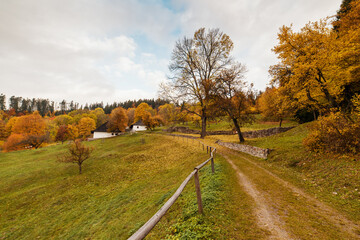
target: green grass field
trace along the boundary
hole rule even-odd
[[[85,143],[95,147],[92,157],[83,164],[83,174],[79,175],[77,165],[58,162],[56,158],[66,152],[67,144],[50,146],[35,150],[29,150],[7,153],[0,153],[0,239],[126,239],[151,217],[174,192],[194,167],[207,159],[208,155],[194,142],[189,143],[169,137],[156,134],[136,134]],[[252,204],[248,196],[233,189],[237,178],[221,157],[216,157],[216,173],[212,175],[209,166],[200,171],[200,176],[205,216],[198,215],[193,179],[178,200],[150,234],[149,239],[175,239],[200,238],[227,239],[239,236],[261,239],[267,234],[255,227],[254,219],[251,214]]]
[[[253,123],[249,124],[245,124],[245,125],[241,127],[241,131],[251,131],[255,130],[266,129],[275,127],[279,127],[279,122],[270,122],[262,121],[261,119],[261,115],[255,115],[255,120]],[[218,118],[220,119],[212,120],[208,120],[207,123],[207,131],[232,130],[234,127],[231,121],[230,121],[226,118]],[[184,124],[176,124],[176,126],[183,126],[191,128],[189,129],[201,130],[201,126],[196,125],[192,122],[188,122]],[[283,120],[282,127],[286,127],[295,126],[299,124],[295,121],[291,119]]]

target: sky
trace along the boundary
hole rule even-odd
[[[166,81],[171,74],[168,69],[171,54],[177,40],[185,36],[191,37],[198,28],[218,28],[230,37],[234,43],[233,57],[247,66],[246,82],[254,84],[255,89],[264,90],[270,79],[268,72],[269,66],[277,63],[276,55],[270,50],[277,44],[277,34],[281,26],[293,24],[293,29],[298,30],[308,22],[334,15],[340,6],[341,0],[220,0],[26,0],[0,0],[0,92],[6,95],[7,99],[14,95],[29,98],[46,98],[59,102],[64,99],[68,101],[73,100],[82,104],[100,102],[108,103],[144,98],[156,98],[159,83]]]

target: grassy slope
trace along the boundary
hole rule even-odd
[[[33,239],[37,238],[68,239],[110,239],[115,238],[126,239],[153,215],[172,194],[196,165],[204,161],[208,156],[195,144],[186,144],[173,138],[155,135],[132,135],[86,143],[96,147],[92,157],[84,163],[83,174],[78,176],[77,165],[56,162],[57,157],[66,151],[66,144],[53,146],[40,149],[7,153],[0,153],[0,239]],[[245,194],[239,193],[233,188],[236,178],[233,173],[220,157],[216,161],[216,174],[212,175],[208,167],[201,171],[201,181],[206,215],[200,217],[197,213],[193,184],[188,185],[176,204],[152,232],[149,238],[185,238],[189,237],[226,239],[237,238],[262,238],[266,234],[254,226],[254,219],[251,214],[252,204],[250,200]]]
[[[257,159],[256,161],[265,167],[272,170],[286,179],[300,186],[305,188],[323,200],[331,204],[342,212],[345,212],[352,220],[360,221],[360,162],[350,157],[319,154],[313,154],[306,150],[302,143],[303,138],[307,136],[308,132],[307,124],[303,124],[287,132],[269,137],[253,139],[248,139],[246,144],[273,149],[267,161]],[[231,136],[222,136],[223,140],[228,140],[236,142],[236,139]]]
[[[241,126],[241,131],[250,131],[264,129],[276,127],[279,127],[279,122],[265,122],[261,121],[261,117],[260,115],[256,115],[255,117],[256,121],[254,123],[250,124],[245,124],[242,128]],[[207,131],[231,130],[234,128],[232,122],[227,119],[220,119],[216,120],[208,120],[207,125]],[[196,126],[194,123],[190,122],[184,125],[182,124],[177,124],[177,126],[185,126],[190,128],[191,129],[201,130],[201,126]],[[285,127],[294,126],[298,125],[295,121],[289,120],[284,120],[281,127]]]

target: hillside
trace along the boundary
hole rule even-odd
[[[90,142],[86,143],[95,147],[92,157],[83,164],[83,175],[78,175],[77,165],[57,162],[57,157],[66,151],[67,144],[46,147],[39,149],[0,154],[0,213],[0,239],[111,239],[115,238],[126,239],[151,217],[173,193],[194,167],[209,157],[197,144],[184,142],[169,137],[152,134],[137,134]],[[193,180],[189,183],[184,192],[175,204],[150,234],[149,239],[194,236],[202,236],[208,238],[226,239],[244,235],[259,238],[265,235],[261,230],[252,227],[254,220],[250,213],[251,202],[244,193],[234,192],[233,184],[236,180],[222,158],[216,158],[216,174],[212,175],[209,167],[205,167],[200,173],[205,216],[198,215]],[[234,210],[241,208],[240,212]]]

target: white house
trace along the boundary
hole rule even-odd
[[[147,130],[147,128],[140,119],[139,121],[138,121],[130,126],[130,131],[135,132],[139,131],[143,131]]]
[[[111,132],[108,132],[107,122],[103,124],[96,129],[92,131],[93,135],[93,139],[105,138],[114,137],[120,134],[120,132],[119,130]]]

